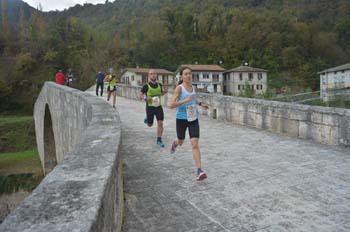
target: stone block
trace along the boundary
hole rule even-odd
[[[263,115],[258,113],[256,114],[255,115],[255,127],[258,128],[263,129]]]
[[[295,120],[284,120],[283,123],[284,125],[282,126],[283,130],[283,133],[285,133],[289,135],[294,137],[298,137],[299,135],[299,121]]]
[[[255,127],[255,118],[256,114],[251,112],[246,112],[245,117],[245,119],[246,117],[245,122],[247,125]]]
[[[305,121],[307,120],[307,116],[308,112],[307,111],[297,110],[294,109],[289,112],[289,118],[292,120]]]
[[[320,141],[322,144],[326,144],[331,145],[332,137],[332,127],[330,126],[324,125],[320,125],[319,128],[320,136],[319,134]]]
[[[312,113],[311,111],[311,122],[313,123],[322,124],[322,118],[323,114],[322,113],[313,111]]]
[[[300,121],[299,123],[299,127],[298,134],[300,138],[307,139],[308,137],[309,125],[310,124],[304,121]]]
[[[327,114],[323,114],[322,117],[322,124],[330,126],[335,126],[335,127],[339,126],[339,116],[337,115]]]
[[[310,139],[315,141],[319,143],[322,143],[322,125],[313,123],[311,124],[309,124],[309,128],[308,135],[307,139]]]
[[[281,127],[282,126],[281,123],[281,118],[279,117],[271,117],[271,131],[276,133],[280,133],[282,132]]]

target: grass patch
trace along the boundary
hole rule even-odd
[[[27,151],[11,153],[1,153],[0,156],[0,175],[7,175],[23,173],[31,173],[38,174],[42,175],[42,169],[40,159],[38,153],[36,149],[32,149]]]
[[[33,118],[32,116],[0,116],[0,126],[2,126],[6,124],[21,123],[26,122],[30,122],[34,119]]]
[[[14,152],[23,151],[31,149],[36,146],[35,133],[35,129],[33,117],[29,116],[0,116],[0,153],[7,152]]]
[[[24,173],[20,174],[14,174],[6,176],[0,176],[0,195],[7,193],[5,194],[7,194],[19,191],[19,190],[23,190],[32,191],[40,182],[42,178],[42,177],[38,175],[34,175],[33,173]]]

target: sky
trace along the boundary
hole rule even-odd
[[[37,8],[39,4],[40,3],[43,9],[41,10],[46,11],[57,10],[61,11],[68,8],[76,5],[77,4],[84,5],[82,4],[89,3],[95,4],[100,3],[105,3],[106,0],[22,0],[27,3],[31,6],[35,8]]]

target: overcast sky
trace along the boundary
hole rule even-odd
[[[33,7],[36,8],[38,7],[39,3],[41,3],[43,10],[43,11],[60,10],[60,11],[70,7],[77,5],[75,4],[80,4],[82,5],[86,3],[90,3],[94,4],[101,3],[105,3],[105,0],[24,0],[22,1],[26,2]]]

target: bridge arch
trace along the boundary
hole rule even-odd
[[[41,91],[34,106],[34,116],[37,146],[42,165],[46,175],[39,185],[3,222],[0,226],[0,231],[7,231],[11,232],[20,231],[32,232],[37,231],[120,231],[122,223],[123,195],[121,156],[119,147],[121,143],[121,123],[117,111],[104,101],[90,94],[71,88],[46,81]]]
[[[43,140],[44,146],[44,153],[42,162],[43,166],[43,170],[45,174],[46,175],[53,170],[56,165],[57,165],[56,148],[53,130],[52,127],[52,122],[50,109],[48,104],[45,105],[44,127],[44,133],[43,137],[44,141]]]

